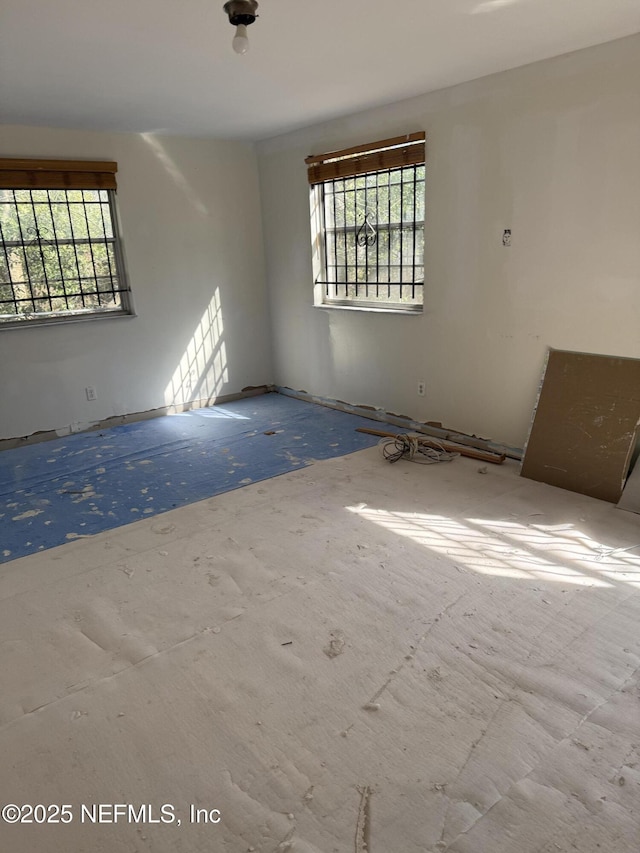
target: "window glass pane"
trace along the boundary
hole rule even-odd
[[[97,289],[101,294],[108,293],[110,294],[114,288],[114,284],[109,276],[104,276],[97,279]]]
[[[97,244],[92,244],[93,256],[93,261],[97,276],[111,276],[111,271],[115,272],[115,258],[110,257],[113,251],[113,245]]]
[[[23,282],[26,278],[24,254],[21,248],[19,249],[10,248],[6,250],[8,262],[7,267],[8,277],[7,281],[15,283]]]
[[[35,217],[33,207],[29,200],[29,203],[24,203],[18,204],[16,209],[17,221],[17,230],[16,239],[21,239],[27,242],[36,236]]]
[[[411,166],[362,175],[338,181],[327,181],[317,192],[323,194],[325,202],[325,245],[323,278],[328,283],[324,291],[325,298],[354,304],[397,305],[418,306],[422,304],[422,286],[415,283],[423,280],[424,234],[424,167]]]
[[[358,227],[362,224],[366,210],[366,192],[362,189],[358,189],[355,194],[355,223]]]
[[[117,285],[119,288],[120,286],[121,277],[118,270],[115,245],[112,243],[107,246],[108,266],[111,277]],[[106,275],[106,269],[104,271]]]
[[[78,276],[78,270],[75,247],[72,245],[66,244],[59,247],[58,256],[61,277],[66,281],[70,281]]]
[[[335,232],[327,231],[325,235],[326,247],[326,253],[329,264],[335,264],[336,240],[336,236]]]
[[[336,255],[335,259],[337,267],[344,266],[346,262],[346,235],[343,233],[341,233],[336,236]]]
[[[402,222],[414,222],[414,212],[415,196],[413,184],[403,183],[402,202]]]
[[[353,226],[355,223],[355,216],[356,212],[355,203],[355,190],[350,190],[345,195],[345,226]]]
[[[19,238],[16,211],[15,207],[12,203],[0,203],[0,233],[5,241],[11,241]]]
[[[110,209],[108,204],[101,204],[102,231],[106,239],[114,239],[113,225],[111,217]]]
[[[77,246],[77,252],[79,276],[82,279],[88,279],[95,278],[91,249],[90,246],[84,245]],[[86,288],[87,290],[92,289],[90,284],[87,283]]]
[[[41,255],[37,245],[25,245],[26,269],[30,282],[35,285],[45,280],[44,269]]]
[[[401,220],[402,211],[401,202],[401,189],[400,184],[393,184],[390,188],[390,208],[389,219],[390,223],[399,223]]]
[[[34,305],[33,310],[37,313],[46,312],[50,311],[50,301],[46,298],[35,298],[33,305]]]
[[[352,231],[345,234],[346,254],[347,264],[351,265],[355,265],[357,256],[356,241],[356,233]]]
[[[331,220],[334,228],[340,228],[344,227],[344,207],[343,194],[339,193],[340,194],[333,193],[331,197]]]
[[[324,198],[324,213],[325,227],[328,229],[332,229],[336,227],[334,216],[334,210],[333,206],[334,202],[334,197],[332,192],[326,192]]]
[[[371,280],[375,280],[375,275],[377,267],[378,249],[378,240],[376,234],[376,241],[367,245],[366,252],[366,258],[367,266],[371,271],[368,277]],[[374,278],[370,278],[372,274]]]
[[[401,232],[401,253],[403,265],[410,268],[413,264],[414,252],[413,253],[414,237],[413,228],[403,228]]]
[[[128,310],[121,287],[109,194],[106,190],[15,190],[0,189],[0,322],[19,316],[51,314],[63,317],[68,313],[113,310]]]
[[[86,239],[88,236],[87,222],[86,222],[84,206],[80,204],[69,204],[69,212],[71,220],[73,239],[78,240]]]
[[[88,226],[88,234],[91,239],[104,239],[104,224],[101,204],[85,204],[85,209]]]
[[[388,224],[389,220],[389,189],[388,185],[383,185],[378,189],[377,198],[377,220],[379,224]]]
[[[51,211],[48,202],[44,203],[39,203],[34,206],[37,230],[41,240],[55,240],[53,227],[53,223]]]
[[[425,215],[425,186],[424,182],[421,182],[416,185],[416,221],[424,221]]]
[[[62,311],[66,310],[67,306],[66,300],[62,297],[54,297],[51,301],[51,307],[53,311]]]
[[[376,188],[367,188],[365,200],[365,208],[374,222],[377,221],[378,215],[378,200]]]
[[[60,204],[57,203],[52,205],[52,221],[55,231],[57,240],[68,240],[72,239],[72,234],[70,217],[67,205],[62,203]]]
[[[82,297],[75,295],[73,295],[68,298],[69,310],[76,311],[82,310],[84,307],[84,303]],[[72,292],[77,295],[78,290],[77,285]]]
[[[395,228],[390,231],[389,238],[389,264],[398,264],[400,261],[400,229]]]

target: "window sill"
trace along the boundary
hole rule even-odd
[[[138,315],[133,311],[114,311],[101,313],[57,317],[50,318],[9,321],[0,321],[0,332],[4,329],[9,330],[50,327],[72,323],[97,322],[106,320],[123,319],[131,319]]]
[[[317,309],[336,311],[359,312],[371,313],[394,314],[408,316],[423,316],[423,306],[407,308],[400,308],[396,306],[390,307],[374,307],[366,305],[351,305],[329,304],[324,303],[312,305]]]

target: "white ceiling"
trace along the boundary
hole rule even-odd
[[[640,31],[640,0],[388,0],[260,0],[259,18],[249,29],[251,48],[245,56],[234,55],[230,45],[234,31],[222,9],[221,0],[0,0],[0,116],[1,122],[121,131],[154,132],[223,138],[262,139],[319,121],[408,97],[634,33]]]

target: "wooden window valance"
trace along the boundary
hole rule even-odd
[[[328,180],[340,179],[362,174],[420,164],[425,162],[426,151],[425,132],[417,132],[376,142],[319,155],[311,155],[305,159],[308,169],[308,180],[311,185],[322,183]]]
[[[20,159],[0,158],[0,189],[93,189],[116,190],[116,181],[117,163],[104,161],[41,160],[37,159]]]

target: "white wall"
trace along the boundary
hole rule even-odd
[[[311,393],[379,407],[522,446],[527,433],[547,347],[640,357],[640,35],[267,140],[258,146],[276,383]],[[313,309],[308,192],[303,157],[421,129],[427,131],[427,259],[425,313],[419,317]],[[502,231],[512,228],[512,248],[502,248]],[[426,380],[427,397],[417,397],[417,382]]]
[[[239,392],[243,387],[272,382],[256,155],[253,145],[145,135],[95,133],[21,127],[0,127],[0,156],[59,158],[108,159],[118,161],[118,206],[129,276],[138,316],[34,328],[0,329],[0,438],[23,436],[39,430],[63,429],[71,424],[83,425],[113,416],[149,410],[190,400]],[[87,385],[96,386],[98,399],[89,403],[84,392]]]

